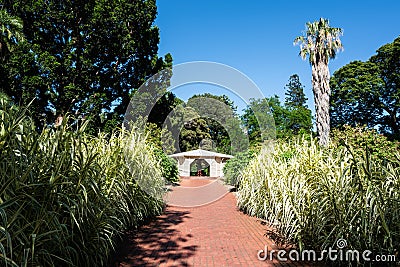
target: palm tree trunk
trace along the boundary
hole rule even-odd
[[[329,81],[330,77],[328,65],[321,62],[317,62],[314,64],[312,64],[312,82],[316,112],[316,123],[317,131],[319,139],[319,144],[322,146],[327,146],[329,143],[330,123],[329,110],[329,104],[330,92]]]

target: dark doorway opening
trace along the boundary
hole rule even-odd
[[[190,176],[209,176],[210,174],[210,165],[203,159],[195,159],[190,165]]]

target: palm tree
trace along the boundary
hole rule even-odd
[[[336,52],[344,48],[343,47],[340,38],[343,32],[341,28],[334,28],[329,26],[329,20],[322,18],[318,21],[306,23],[306,30],[304,35],[298,37],[294,40],[294,44],[300,44],[300,51],[299,55],[304,59],[306,59],[308,55],[310,64],[312,68],[312,84],[314,96],[314,100],[316,109],[316,123],[319,140],[320,145],[325,146],[329,143],[330,122],[329,111],[329,98],[331,93],[329,84],[330,76],[328,65],[330,59],[335,58]]]
[[[8,54],[12,51],[14,46],[20,42],[24,41],[23,30],[23,26],[22,22],[19,18],[11,16],[4,10],[0,10],[0,57],[4,60]]]

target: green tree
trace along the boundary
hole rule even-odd
[[[337,70],[333,75],[331,81],[332,93],[331,108],[332,126],[341,126],[346,124],[354,126],[359,125],[365,125],[371,128],[378,128],[379,132],[396,139],[400,139],[400,127],[399,123],[400,107],[400,36],[391,43],[385,45],[378,49],[376,55],[372,56],[367,62],[357,61],[352,62]]]
[[[276,95],[272,97],[261,99],[252,100],[248,106],[244,111],[242,118],[243,123],[248,132],[250,144],[254,146],[262,141],[262,134],[268,136],[272,136],[271,131],[276,130],[275,134],[277,138],[286,138],[303,133],[309,133],[312,128],[312,118],[311,111],[304,105],[296,107],[292,104],[281,104],[279,97]],[[262,119],[267,119],[273,117],[275,129],[268,127],[262,130],[261,130],[259,120],[255,113],[262,112],[266,116],[261,116]],[[265,134],[261,131],[266,131]]]
[[[205,120],[209,130],[210,139],[211,139],[218,152],[227,153],[235,153],[231,150],[232,142],[234,139],[234,146],[236,146],[239,138],[238,133],[242,133],[242,131],[233,130],[235,127],[240,129],[240,120],[236,113],[237,108],[232,100],[228,96],[224,95],[219,96],[208,93],[197,95],[195,95],[188,99],[187,105],[193,107],[201,117]],[[237,121],[236,125],[234,124],[233,120]],[[243,135],[242,138],[246,138]]]
[[[193,107],[187,106],[183,102],[183,104],[176,106],[172,112],[168,116],[161,134],[162,134],[162,144],[167,153],[170,154],[182,151],[186,151],[199,148],[201,141],[206,139],[210,139],[209,129],[206,122],[196,111]]]
[[[299,76],[296,74],[292,74],[289,79],[288,84],[286,84],[286,90],[287,90],[285,94],[286,95],[285,100],[285,105],[289,107],[307,107],[306,102],[309,99],[305,97],[304,90],[304,86],[301,84]]]
[[[290,109],[287,108],[287,113],[286,111],[287,117],[286,121],[287,123],[287,128],[285,132],[287,137],[288,136],[289,136],[301,134],[310,134],[312,130],[312,115],[311,110],[303,106],[298,108]]]
[[[255,108],[266,114],[271,114],[270,108],[268,105],[267,99],[252,99],[249,104],[244,111],[244,112],[241,116],[242,123],[246,131],[250,142],[250,146],[261,142],[261,131],[254,109]]]
[[[177,106],[183,103],[183,101],[175,96],[176,95],[171,92],[166,92],[159,100],[156,104],[152,109],[149,115],[148,120],[150,123],[154,123],[155,124],[161,129],[169,113]]]
[[[269,107],[270,107],[275,123],[276,130],[276,134],[277,138],[281,138],[286,137],[290,134],[288,133],[289,129],[289,126],[288,128],[289,122],[289,111],[285,106],[281,104],[279,97],[276,94],[275,96],[268,98],[267,97]]]
[[[290,76],[288,84],[286,86],[287,90],[285,94],[286,95],[285,102],[285,106],[287,109],[286,115],[288,116],[287,121],[287,126],[291,133],[292,134],[296,135],[302,132],[310,133],[312,126],[312,115],[311,111],[306,104],[307,99],[304,93],[304,87],[301,83],[298,74],[293,74],[295,75]]]
[[[0,12],[0,58],[4,61],[10,52],[13,51],[15,45],[23,41],[24,41],[23,28],[23,23],[18,17],[10,16],[6,10],[1,9]]]
[[[304,59],[309,58],[309,62],[312,68],[312,82],[316,112],[316,123],[319,140],[320,145],[325,146],[329,143],[330,121],[329,112],[329,98],[331,93],[329,84],[330,76],[328,64],[330,59],[335,58],[337,50],[342,49],[342,44],[340,38],[342,34],[342,29],[329,26],[329,20],[322,18],[318,21],[312,22],[307,22],[305,34],[296,38],[293,43],[300,45],[300,56]]]
[[[379,100],[381,90],[383,90],[384,84],[382,80],[379,76],[379,69],[377,65],[371,62],[353,61],[334,72],[330,82],[332,90],[331,105],[331,118],[333,127],[338,127],[346,124],[354,126],[359,125],[365,125],[371,128],[380,124],[381,120],[380,112],[384,112],[381,108],[377,109],[380,105]]]
[[[199,149],[202,141],[205,140],[210,139],[209,129],[206,120],[202,118],[195,118],[184,123],[184,126],[180,132],[179,143],[181,151],[187,151],[197,149]]]
[[[400,139],[400,125],[398,120],[400,113],[399,111],[400,107],[400,36],[392,42],[381,47],[377,50],[377,54],[371,57],[370,61],[376,64],[379,68],[380,72],[380,76],[384,83],[384,90],[380,92],[381,94],[380,103],[382,108],[386,114],[382,117],[382,124],[381,131],[398,139]]]
[[[157,12],[155,0],[87,1],[80,0],[76,1],[37,0],[28,4],[22,0],[4,0],[4,8],[12,15],[22,18],[27,45],[18,46],[18,51],[14,52],[6,65],[2,67],[6,77],[2,85],[15,102],[23,104],[37,98],[31,107],[37,123],[53,123],[57,117],[62,117],[68,112],[92,121],[92,129],[102,129],[110,119],[122,122],[122,117],[127,107],[132,93],[153,74],[172,63],[171,56],[166,56],[165,61],[157,55],[159,39],[159,30],[154,24]]]
[[[267,98],[259,99],[252,99],[241,117],[243,124],[247,131],[248,137],[251,145],[254,145],[263,141],[261,136],[271,136],[276,134],[276,137],[280,137],[284,136],[287,128],[287,109],[284,108],[280,102],[279,98],[276,94],[275,96]],[[258,120],[267,120],[273,118],[274,122],[275,129],[261,127],[259,126],[266,123]],[[272,133],[269,131],[276,131],[276,133]]]
[[[9,58],[10,53],[14,51],[17,45],[24,41],[23,30],[23,26],[22,22],[19,18],[9,15],[6,10],[1,9],[0,12],[0,73],[0,94],[4,95],[6,91],[4,84],[5,84],[7,74],[6,70],[4,66]]]

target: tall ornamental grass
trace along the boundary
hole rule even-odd
[[[0,105],[0,266],[107,266],[107,262],[122,231],[130,227],[135,227],[145,219],[160,213],[163,207],[162,196],[150,195],[140,189],[135,180],[142,179],[151,179],[155,192],[161,192],[162,180],[159,164],[143,137],[134,133],[129,133],[119,130],[110,136],[102,135],[95,137],[86,135],[83,131],[84,126],[73,131],[67,127],[67,122],[57,128],[47,128],[39,134],[32,121],[26,114],[26,109],[8,105],[4,100]],[[125,162],[129,158],[130,168]]]
[[[336,241],[341,238],[347,240],[347,249],[370,250],[376,253],[384,253],[397,254],[400,247],[400,162],[377,160],[368,153],[368,149],[362,154],[352,153],[352,147],[338,146],[323,149],[318,146],[316,142],[300,139],[290,142],[277,141],[273,150],[264,150],[249,164],[241,181],[238,193],[238,204],[241,209],[252,215],[265,219],[273,228],[277,234],[287,242],[293,242],[302,250],[307,248],[322,249],[329,247],[335,248]],[[399,159],[399,154],[394,155]]]

